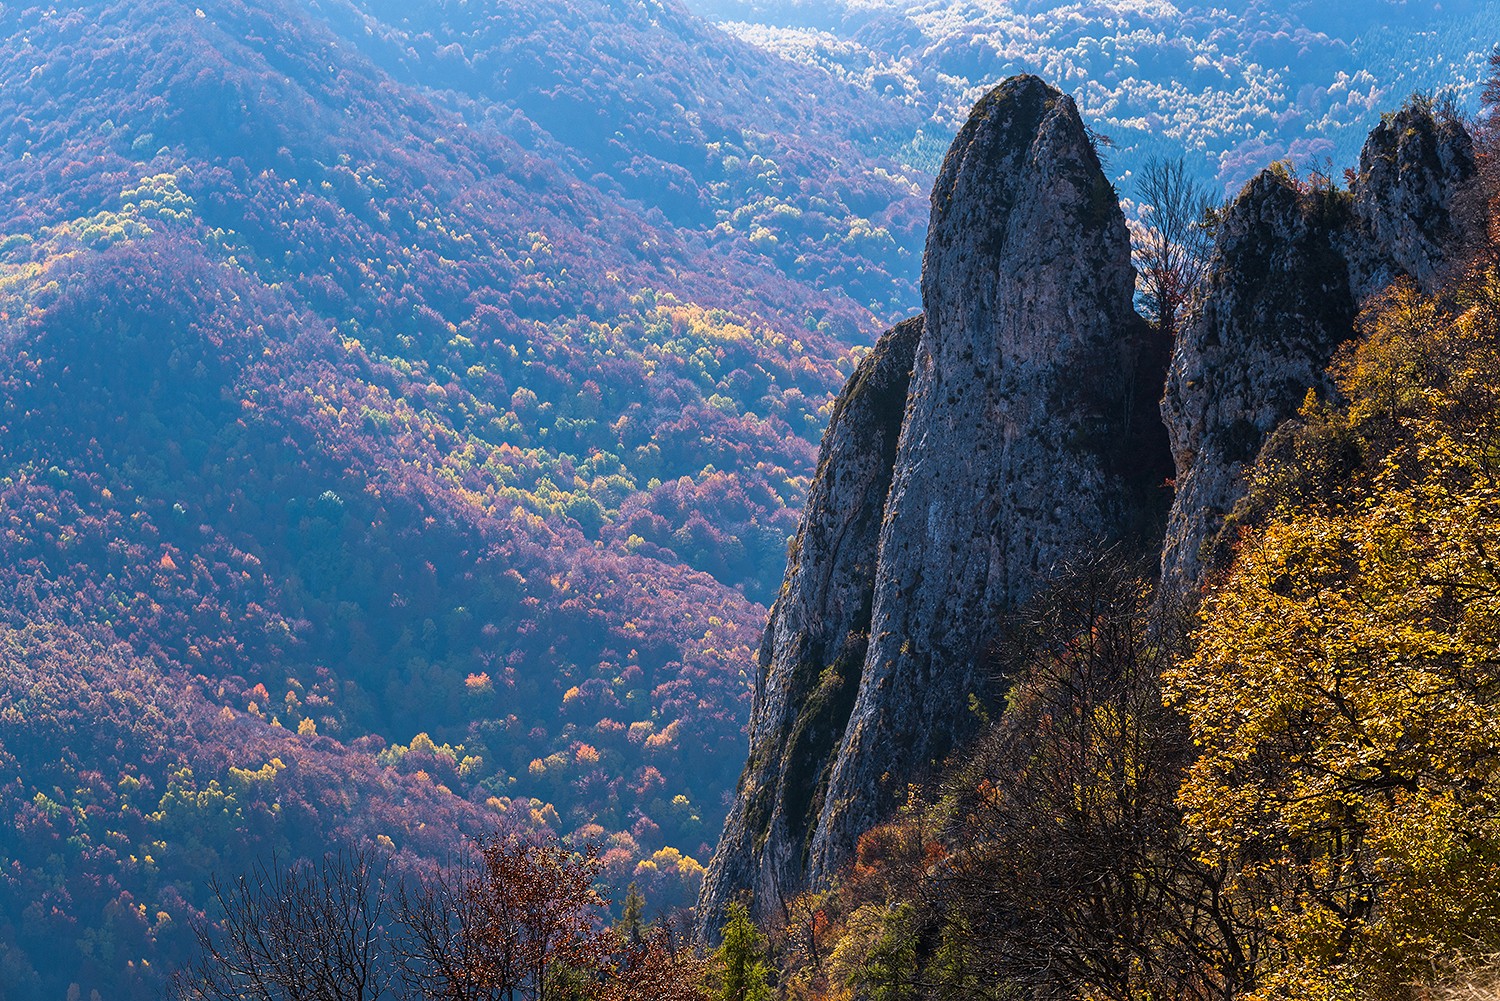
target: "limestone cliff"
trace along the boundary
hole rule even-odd
[[[1362,299],[1380,290],[1397,276],[1408,275],[1429,291],[1452,265],[1469,257],[1484,228],[1472,183],[1477,175],[1472,141],[1460,121],[1434,116],[1429,108],[1416,103],[1386,118],[1372,131],[1361,153],[1358,178],[1351,188],[1354,232],[1344,239],[1354,291]]]
[[[1244,477],[1269,433],[1296,412],[1310,387],[1325,395],[1331,389],[1326,370],[1338,346],[1356,335],[1355,320],[1364,300],[1404,274],[1429,287],[1479,234],[1468,202],[1476,165],[1469,137],[1457,122],[1436,119],[1429,108],[1416,102],[1384,120],[1366,142],[1352,191],[1309,190],[1282,170],[1265,170],[1240,193],[1219,228],[1211,273],[1187,315],[1172,357],[1162,408],[1176,464],[1176,491],[1161,560],[1164,579],[1186,590],[1198,584],[1207,552],[1247,486]]]
[[[829,768],[857,692],[868,639],[878,543],[916,347],[924,325],[920,314],[889,330],[861,362],[836,401],[782,587],[765,632],[749,729],[751,752],[719,846],[705,878],[699,920],[706,930],[722,925],[722,909],[737,892],[750,888],[762,908],[801,891],[811,835],[822,807]]]
[[[905,798],[906,783],[942,760],[974,727],[969,698],[989,687],[989,651],[1000,622],[1054,562],[1083,547],[1143,530],[1168,469],[1164,436],[1152,412],[1161,374],[1150,375],[1149,331],[1132,310],[1134,275],[1124,218],[1071,98],[1025,75],[1002,83],[979,102],[952,145],[934,187],[923,279],[925,327],[918,350],[879,547],[869,643],[854,709],[836,757],[813,843],[808,877],[815,883],[847,861],[858,835]]]
[[[1169,583],[1190,589],[1202,575],[1202,555],[1245,490],[1244,475],[1269,433],[1295,413],[1309,388],[1328,392],[1326,369],[1337,346],[1352,337],[1361,303],[1402,274],[1431,286],[1479,234],[1467,208],[1475,165],[1467,134],[1418,102],[1387,118],[1369,140],[1351,193],[1300,182],[1284,168],[1268,169],[1247,186],[1221,221],[1209,278],[1190,304],[1170,355],[1134,312],[1129,238],[1116,198],[1071,99],[1032,77],[1015,77],[985,95],[956,139],[935,182],[923,277],[924,318],[898,326],[858,368],[839,400],[763,647],[752,722],[750,761],[700,900],[700,929],[712,933],[733,895],[751,889],[762,915],[807,885],[821,883],[848,860],[862,831],[886,818],[917,781],[977,726],[969,698],[986,693],[999,626],[1054,564],[1084,548],[1123,539],[1154,547],[1166,532],[1161,566]],[[1168,519],[1166,481],[1176,465],[1176,492]]]
[[[968,699],[989,687],[991,645],[1001,620],[1055,561],[1086,545],[1127,537],[1156,541],[1164,522],[1171,460],[1157,410],[1164,355],[1132,308],[1134,276],[1124,218],[1071,98],[1030,76],[1005,81],[979,102],[952,146],[934,188],[923,283],[925,325],[910,321],[890,333],[853,376],[838,403],[763,650],[751,732],[751,758],[700,899],[700,928],[713,931],[733,893],[753,889],[761,913],[844,864],[860,833],[904,798],[907,781],[920,777],[975,726]]]

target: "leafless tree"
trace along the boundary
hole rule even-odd
[[[607,904],[594,888],[600,865],[597,846],[574,853],[552,839],[540,842],[496,833],[469,840],[451,865],[429,869],[412,868],[400,878],[387,878],[387,860],[370,850],[345,848],[317,862],[283,863],[274,856],[229,885],[212,878],[209,885],[223,913],[222,921],[196,929],[201,951],[195,963],[173,975],[173,1001],[378,1001],[384,995],[438,1001],[693,1001],[705,979],[704,961],[675,937],[671,926],[692,927],[689,917],[630,941],[606,927]]]
[[[386,860],[372,848],[343,848],[318,860],[284,865],[275,856],[228,884],[212,876],[209,886],[223,917],[216,927],[208,923],[194,928],[201,949],[197,962],[174,973],[171,994],[180,1001],[376,1001],[390,988],[392,966],[383,924],[387,907]]]
[[[1181,308],[1207,273],[1216,219],[1215,202],[1207,191],[1187,169],[1184,158],[1169,160],[1152,157],[1141,170],[1136,183],[1138,201],[1148,208],[1137,231],[1133,255],[1140,279],[1143,304],[1168,345],[1175,336]]]
[[[412,876],[397,886],[396,906],[401,928],[397,959],[405,985],[414,996],[442,1001],[499,1001],[508,997],[517,984],[496,972],[510,969],[512,963],[486,964],[481,926],[484,916],[477,895],[481,887],[481,866],[468,846],[455,864],[449,868]]]

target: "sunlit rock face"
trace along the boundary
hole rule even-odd
[[[703,930],[717,929],[723,922],[725,908],[739,891],[752,887],[759,908],[770,908],[799,891],[834,755],[858,690],[868,641],[879,541],[914,357],[924,324],[920,314],[889,330],[861,362],[836,401],[782,587],[765,632],[749,729],[751,751],[718,849],[706,875],[698,915]]]
[[[1176,492],[1163,549],[1163,578],[1180,591],[1195,590],[1212,560],[1230,552],[1232,539],[1220,538],[1226,518],[1247,490],[1246,476],[1269,433],[1296,413],[1311,388],[1324,398],[1332,388],[1327,369],[1338,347],[1355,336],[1357,312],[1392,281],[1407,276],[1430,291],[1483,232],[1472,186],[1475,164],[1470,138],[1456,121],[1438,119],[1424,106],[1410,106],[1389,117],[1372,133],[1361,154],[1359,175],[1348,193],[1308,188],[1283,171],[1265,170],[1245,187],[1220,225],[1211,273],[1188,313],[1172,357],[1162,408],[1176,464]]]
[[[1354,334],[1361,305],[1403,275],[1431,289],[1483,232],[1471,207],[1475,159],[1463,128],[1418,105],[1389,117],[1371,137],[1350,193],[1301,181],[1282,168],[1252,179],[1220,221],[1209,277],[1186,309],[1175,345],[1161,344],[1134,311],[1129,237],[1116,198],[1071,99],[1032,77],[1015,77],[982,98],[953,143],[934,187],[923,275],[924,317],[890,331],[852,377],[839,401],[760,656],[749,763],[700,901],[701,929],[712,935],[734,895],[751,890],[758,913],[769,917],[804,887],[824,885],[850,858],[862,833],[890,816],[908,790],[978,728],[970,702],[990,689],[1000,626],[1066,558],[1111,543],[1160,554],[1168,588],[1188,593],[1198,585],[1264,440],[1314,392],[1328,394],[1330,358]]]
[[[934,189],[923,282],[925,324],[902,324],[861,365],[840,399],[764,645],[751,734],[751,756],[700,902],[701,927],[711,934],[733,894],[750,889],[763,915],[808,885],[819,885],[850,858],[859,835],[904,801],[907,785],[937,766],[978,724],[969,700],[990,688],[994,639],[1003,616],[1027,597],[1053,564],[1089,546],[1121,540],[1154,547],[1164,521],[1171,463],[1157,409],[1165,356],[1131,306],[1134,280],[1126,223],[1072,99],[1032,77],[1015,77],[981,99],[951,148]]]
[[[1407,274],[1428,290],[1460,261],[1467,259],[1484,232],[1484,222],[1475,188],[1476,162],[1471,138],[1458,120],[1437,116],[1421,105],[1413,105],[1386,118],[1371,133],[1360,155],[1359,177],[1352,187],[1353,232],[1343,242],[1350,260],[1352,287],[1361,299],[1384,288],[1393,279]]]
[[[994,637],[1002,616],[1026,598],[1051,565],[1086,547],[1151,532],[1159,517],[1168,460],[1154,401],[1161,385],[1160,356],[1132,306],[1134,280],[1129,239],[1118,201],[1071,99],[1031,76],[1008,79],[979,102],[951,148],[934,187],[923,277],[925,315],[880,538],[867,650],[857,696],[833,766],[813,837],[808,876],[816,884],[850,858],[857,836],[905,800],[907,784],[939,763],[978,723],[969,701],[989,688]]]

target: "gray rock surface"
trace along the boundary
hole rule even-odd
[[[1358,309],[1403,274],[1432,289],[1483,233],[1474,195],[1475,161],[1467,134],[1416,103],[1387,118],[1368,140],[1352,193],[1309,189],[1282,170],[1268,170],[1247,185],[1220,225],[1210,275],[1186,312],[1161,394],[1167,352],[1135,314],[1129,239],[1118,204],[1071,99],[1032,77],[1015,77],[985,95],[956,139],[935,184],[923,279],[925,327],[910,320],[890,333],[858,369],[838,401],[782,590],[766,632],[751,727],[751,758],[700,900],[700,931],[715,933],[730,898],[752,889],[762,915],[805,886],[820,884],[847,862],[861,833],[887,817],[916,782],[977,726],[969,696],[985,694],[997,628],[1054,564],[1083,548],[1123,539],[1154,545],[1166,531],[1161,565],[1168,581],[1191,590],[1204,574],[1203,553],[1245,491],[1244,477],[1269,434],[1295,414],[1309,388],[1328,393],[1327,365],[1340,344],[1354,336]],[[1168,517],[1164,481],[1176,466],[1176,494]]]
[[[924,324],[920,314],[889,330],[860,363],[836,401],[782,587],[765,632],[749,728],[751,752],[720,842],[706,875],[697,912],[701,935],[721,927],[727,905],[741,890],[752,889],[758,914],[801,891],[811,838],[820,813],[830,765],[857,692],[867,644],[879,538],[915,352]]]
[[[1240,193],[1219,229],[1210,276],[1186,315],[1170,366],[1162,408],[1176,466],[1176,492],[1163,548],[1162,577],[1185,592],[1200,586],[1210,549],[1226,555],[1232,540],[1219,538],[1225,519],[1247,490],[1246,475],[1271,431],[1296,413],[1310,388],[1325,396],[1333,388],[1326,370],[1339,346],[1356,336],[1356,317],[1365,303],[1397,277],[1409,276],[1430,290],[1482,231],[1472,204],[1475,164],[1470,139],[1458,122],[1437,120],[1428,108],[1414,103],[1382,121],[1362,149],[1360,174],[1349,193],[1303,190],[1284,171],[1264,170]]]
[[[1347,225],[1348,206],[1336,195],[1306,198],[1287,177],[1266,170],[1255,178],[1234,203],[1218,232],[1213,270],[1184,320],[1169,371],[1162,409],[1177,468],[1176,493],[1163,550],[1163,578],[1189,588],[1203,571],[1199,547],[1214,535],[1244,489],[1244,478],[1268,433],[1298,409],[1310,387],[1327,393],[1326,369],[1336,347],[1351,337],[1356,311],[1347,262],[1331,238]],[[1344,215],[1331,225],[1324,210]]]
[[[1385,118],[1370,134],[1361,152],[1358,179],[1352,187],[1353,232],[1342,239],[1350,263],[1353,292],[1360,301],[1381,290],[1395,278],[1407,274],[1429,291],[1457,263],[1468,258],[1485,228],[1474,183],[1477,176],[1472,139],[1459,121],[1436,117],[1422,105],[1413,105]]]
[[[923,277],[925,327],[917,355],[881,537],[869,643],[855,706],[835,761],[814,837],[809,879],[816,884],[846,863],[859,835],[905,801],[907,782],[921,777],[976,726],[968,698],[989,688],[991,645],[1003,615],[1021,602],[1048,567],[1077,549],[1126,535],[1151,522],[1148,512],[1169,470],[1161,427],[1154,413],[1161,375],[1140,379],[1154,357],[1147,328],[1132,309],[1134,275],[1125,220],[1072,100],[1032,76],[1007,79],[979,102],[951,147],[934,187]]]

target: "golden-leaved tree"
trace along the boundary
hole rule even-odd
[[[1500,950],[1500,441],[1500,276],[1479,272],[1444,297],[1425,297],[1408,284],[1395,285],[1366,315],[1366,335],[1334,367],[1345,402],[1332,408],[1312,398],[1263,453],[1254,491],[1237,516],[1242,528],[1234,561],[1206,601],[1195,654],[1168,676],[1168,697],[1186,714],[1202,752],[1179,797],[1206,860],[1235,872],[1230,890],[1261,902],[1276,948],[1265,951],[1256,994],[1262,997],[1402,997],[1459,954]]]

